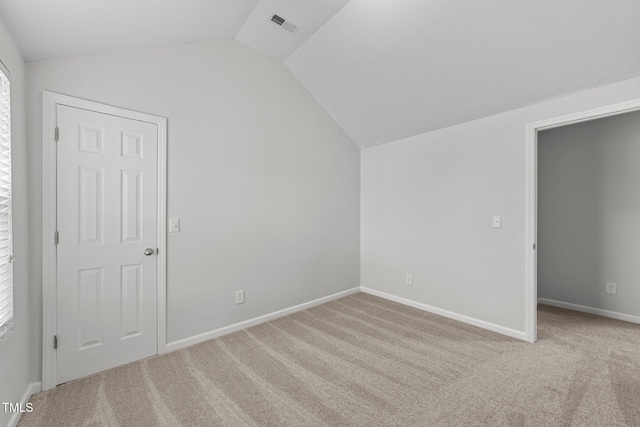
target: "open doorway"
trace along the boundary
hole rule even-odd
[[[640,217],[640,199],[637,195],[640,190],[640,110],[542,131],[538,132],[538,261],[537,270],[539,303],[633,322],[640,323]]]
[[[630,321],[640,319],[640,283],[631,286],[635,265],[627,263],[625,257],[631,246],[640,248],[638,240],[624,233],[625,227],[633,227],[634,221],[638,222],[637,231],[640,238],[640,202],[632,201],[628,187],[640,182],[640,161],[633,167],[633,149],[638,151],[636,158],[640,159],[640,132],[634,137],[628,135],[640,130],[640,99],[532,124],[527,126],[526,179],[526,240],[527,339],[532,342],[537,341],[537,306],[539,297],[548,304]],[[620,279],[625,282],[625,294],[621,294]],[[606,293],[611,291],[616,282],[616,294]],[[603,158],[602,151],[611,148]],[[563,281],[563,287],[553,285]],[[612,138],[619,141],[611,144]]]

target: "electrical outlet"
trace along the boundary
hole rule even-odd
[[[502,227],[502,220],[501,216],[493,216],[492,219],[492,228],[497,229],[501,229]]]
[[[605,293],[610,294],[616,294],[617,292],[617,284],[614,282],[606,282],[605,285]]]
[[[235,295],[236,297],[236,305],[241,304],[243,304],[245,301],[245,294],[244,290],[239,290],[241,291],[237,291]]]
[[[405,281],[406,285],[412,285],[413,280],[412,279],[412,274],[407,273]]]

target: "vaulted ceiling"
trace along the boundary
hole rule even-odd
[[[557,96],[640,76],[640,0],[227,0],[0,0],[0,17],[13,36],[26,61],[233,38],[284,62],[359,146],[366,147],[503,112]],[[268,20],[275,12],[300,26],[295,33],[288,32]]]

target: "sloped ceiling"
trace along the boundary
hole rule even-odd
[[[640,76],[640,0],[241,0],[0,0],[0,15],[26,60],[71,56],[233,38],[277,59],[282,60],[360,147],[366,147],[503,112],[557,96]],[[275,12],[301,25],[299,30],[291,35],[268,20]]]
[[[0,0],[0,17],[8,29],[26,61],[49,58],[64,57],[127,50],[149,48],[219,39],[233,39],[260,0]]]
[[[284,60],[295,51],[350,0],[261,0],[235,38],[244,43],[277,59]],[[293,35],[279,27],[269,20],[274,13],[292,21],[301,26]]]
[[[564,94],[599,86],[640,75],[640,0],[485,0],[481,1],[421,0],[352,0],[284,62],[359,146],[366,147],[510,110]]]

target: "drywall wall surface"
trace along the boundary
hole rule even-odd
[[[638,316],[640,313],[640,207],[640,112],[634,112],[539,132],[538,140],[538,297]],[[605,293],[605,282],[616,282],[616,294]]]
[[[29,278],[29,271],[27,207],[28,203],[27,190],[27,158],[25,108],[25,65],[4,25],[0,22],[0,59],[10,71],[12,143],[13,229],[15,259],[14,264],[14,332],[0,348],[0,402],[18,402],[31,382],[40,381],[40,358],[38,352],[40,348],[37,324],[39,320],[39,295],[34,295],[41,291]],[[2,407],[0,411],[0,426],[6,426],[13,414]]]
[[[525,324],[525,125],[529,123],[625,101],[640,97],[640,77],[489,117],[362,150],[361,209],[361,284],[366,287],[494,324],[501,327],[524,332]],[[502,229],[492,229],[492,216],[502,216]],[[405,285],[405,273],[413,274],[413,285]]]
[[[47,90],[168,118],[168,217],[181,219],[181,233],[168,233],[168,342],[176,341],[358,286],[359,282],[359,205],[360,151],[283,64],[236,41],[220,41],[141,51],[32,62],[27,63],[30,161],[41,163],[42,91]],[[32,172],[32,192],[41,196],[41,173]],[[246,303],[235,305],[235,291],[245,290]],[[34,233],[32,246],[40,249],[42,236]],[[41,205],[33,226],[39,223]]]

